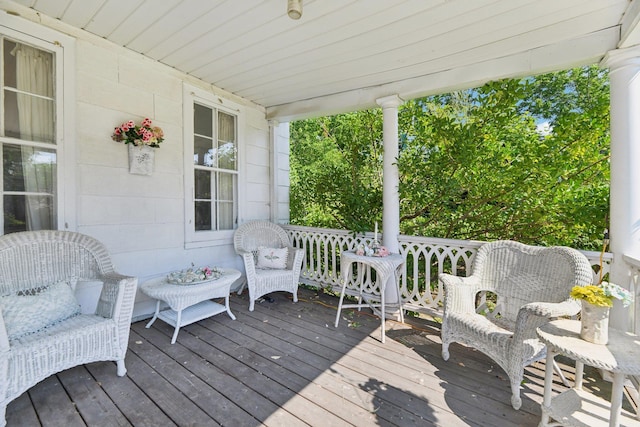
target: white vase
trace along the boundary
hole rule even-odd
[[[146,175],[152,175],[153,170],[155,153],[154,148],[146,145],[136,146],[132,144],[128,144],[129,162],[129,171],[131,174]]]
[[[609,307],[603,307],[594,305],[582,300],[581,303],[582,308],[581,313],[581,328],[580,337],[586,341],[597,344],[607,344],[608,338]]]

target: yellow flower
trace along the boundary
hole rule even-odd
[[[584,300],[591,304],[598,306],[607,307],[613,307],[613,297],[606,294],[603,288],[599,286],[593,285],[587,285],[585,286],[574,286],[571,291],[570,294],[571,297],[577,300]]]

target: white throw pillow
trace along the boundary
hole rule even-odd
[[[257,268],[264,269],[286,269],[287,263],[288,251],[288,247],[280,248],[274,248],[260,247],[258,251]]]
[[[0,307],[8,336],[10,340],[34,333],[80,313],[80,307],[76,299],[70,283],[64,281],[45,287],[38,288],[39,292],[34,295],[15,294],[0,297]]]

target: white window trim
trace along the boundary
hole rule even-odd
[[[194,215],[194,196],[193,138],[194,134],[193,117],[193,102],[199,102],[205,105],[210,105],[215,108],[233,115],[237,117],[237,160],[238,170],[236,202],[238,213],[240,219],[242,206],[240,202],[240,195],[244,186],[244,174],[241,166],[244,157],[243,148],[245,120],[245,113],[243,107],[212,93],[190,85],[183,84],[183,125],[184,155],[185,233],[185,245],[186,249],[231,244],[235,230],[209,231],[195,231],[193,223]]]
[[[55,71],[56,87],[60,93],[56,93],[56,113],[57,179],[58,184],[56,198],[57,229],[76,231],[77,227],[76,200],[76,157],[75,136],[76,96],[75,58],[76,46],[75,39],[51,29],[19,17],[0,11],[0,32],[11,38],[54,52],[56,56],[56,67]]]

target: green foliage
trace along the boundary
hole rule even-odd
[[[587,249],[598,249],[608,210],[609,166],[609,93],[607,72],[593,66],[516,80],[505,80],[489,83],[479,88],[407,101],[399,110],[401,233],[450,238],[493,240],[503,238],[534,244],[561,244]],[[381,220],[382,201],[382,111],[373,110],[295,122],[291,125],[291,218],[293,223],[316,226],[343,228],[358,231],[370,230],[372,222]],[[547,121],[552,131],[542,132],[538,125]]]
[[[370,229],[371,219],[381,215],[382,205],[382,145],[381,140],[382,128],[381,111],[373,110],[297,122],[291,125],[291,222],[296,224],[363,231]]]

